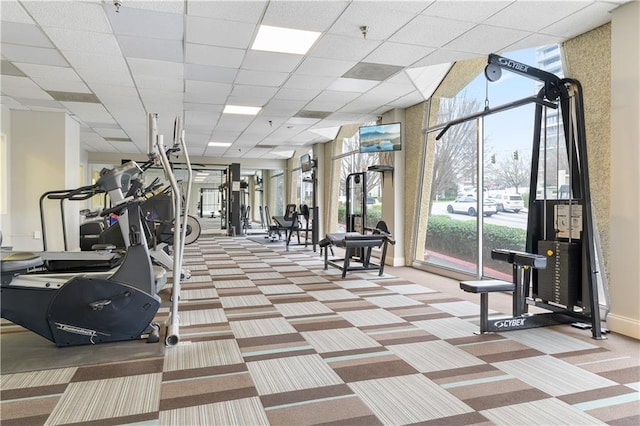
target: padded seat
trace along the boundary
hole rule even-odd
[[[515,290],[515,283],[499,280],[476,280],[474,281],[464,281],[460,282],[460,288],[466,292],[475,293],[481,293],[513,291]]]
[[[480,334],[488,332],[488,312],[489,308],[488,301],[488,293],[493,292],[513,292],[517,289],[514,283],[500,280],[471,280],[469,281],[460,281],[460,288],[467,292],[480,294]],[[517,306],[514,303],[514,312]]]

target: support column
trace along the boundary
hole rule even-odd
[[[638,165],[640,161],[640,127],[638,119],[640,115],[640,56],[639,52],[640,26],[640,2],[630,2],[616,9],[612,15],[611,50],[611,203],[610,227],[611,232],[610,255],[610,277],[609,288],[611,309],[607,319],[607,327],[615,332],[640,339],[640,272],[638,265],[640,254],[640,176]]]

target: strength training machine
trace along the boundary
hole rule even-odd
[[[578,80],[567,78],[560,78],[550,73],[491,53],[484,73],[489,81],[498,81],[503,69],[543,82],[543,86],[535,97],[530,97],[464,117],[426,131],[442,130],[435,139],[439,139],[451,126],[531,103],[535,104],[535,110],[526,243],[524,252],[497,249],[492,252],[493,259],[511,263],[514,271],[512,283],[496,280],[463,281],[459,284],[464,291],[481,294],[481,333],[513,330],[574,322],[574,326],[591,330],[593,338],[602,339],[606,330],[601,326],[599,296],[599,286],[604,287],[604,279],[600,260],[599,245],[591,203],[582,87]],[[557,197],[553,199],[547,196],[547,177],[550,160],[549,151],[555,149],[555,155],[564,151],[568,164],[569,191],[564,191],[566,198]],[[505,291],[513,292],[513,316],[509,318],[488,318],[488,292]],[[548,108],[557,109],[563,124],[564,146],[560,146],[561,138],[558,134],[556,147],[547,146],[546,120]],[[545,313],[528,314],[528,305],[544,308]],[[541,178],[543,184],[541,194],[537,194],[538,182]]]

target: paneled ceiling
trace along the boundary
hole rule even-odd
[[[287,158],[298,148],[331,140],[341,125],[371,121],[390,109],[410,107],[427,98],[454,61],[560,42],[609,22],[609,12],[627,0],[593,1],[284,1],[120,1],[119,11],[113,1],[0,1],[2,73],[0,84],[3,105],[12,109],[67,112],[81,124],[81,145],[88,151],[122,153],[146,153],[146,112],[159,113],[159,132],[171,136],[174,116],[182,115],[191,156],[272,159]],[[250,50],[255,36],[260,24],[321,32],[320,37],[305,56]],[[225,104],[262,107],[257,116],[222,114]],[[209,147],[211,141],[232,143],[229,148]]]

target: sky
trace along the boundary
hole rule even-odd
[[[533,125],[535,109],[534,103],[485,117],[485,151],[487,155],[496,154],[497,161],[508,156],[512,156],[514,151],[526,152],[526,156],[530,158],[533,133]],[[489,107],[494,108],[527,97],[534,96],[537,92],[536,81],[503,69],[501,78],[495,82],[488,82],[483,72],[466,87],[467,97],[478,99],[483,106],[488,92]],[[503,54],[503,56],[531,66],[536,66],[535,49],[527,49]]]

